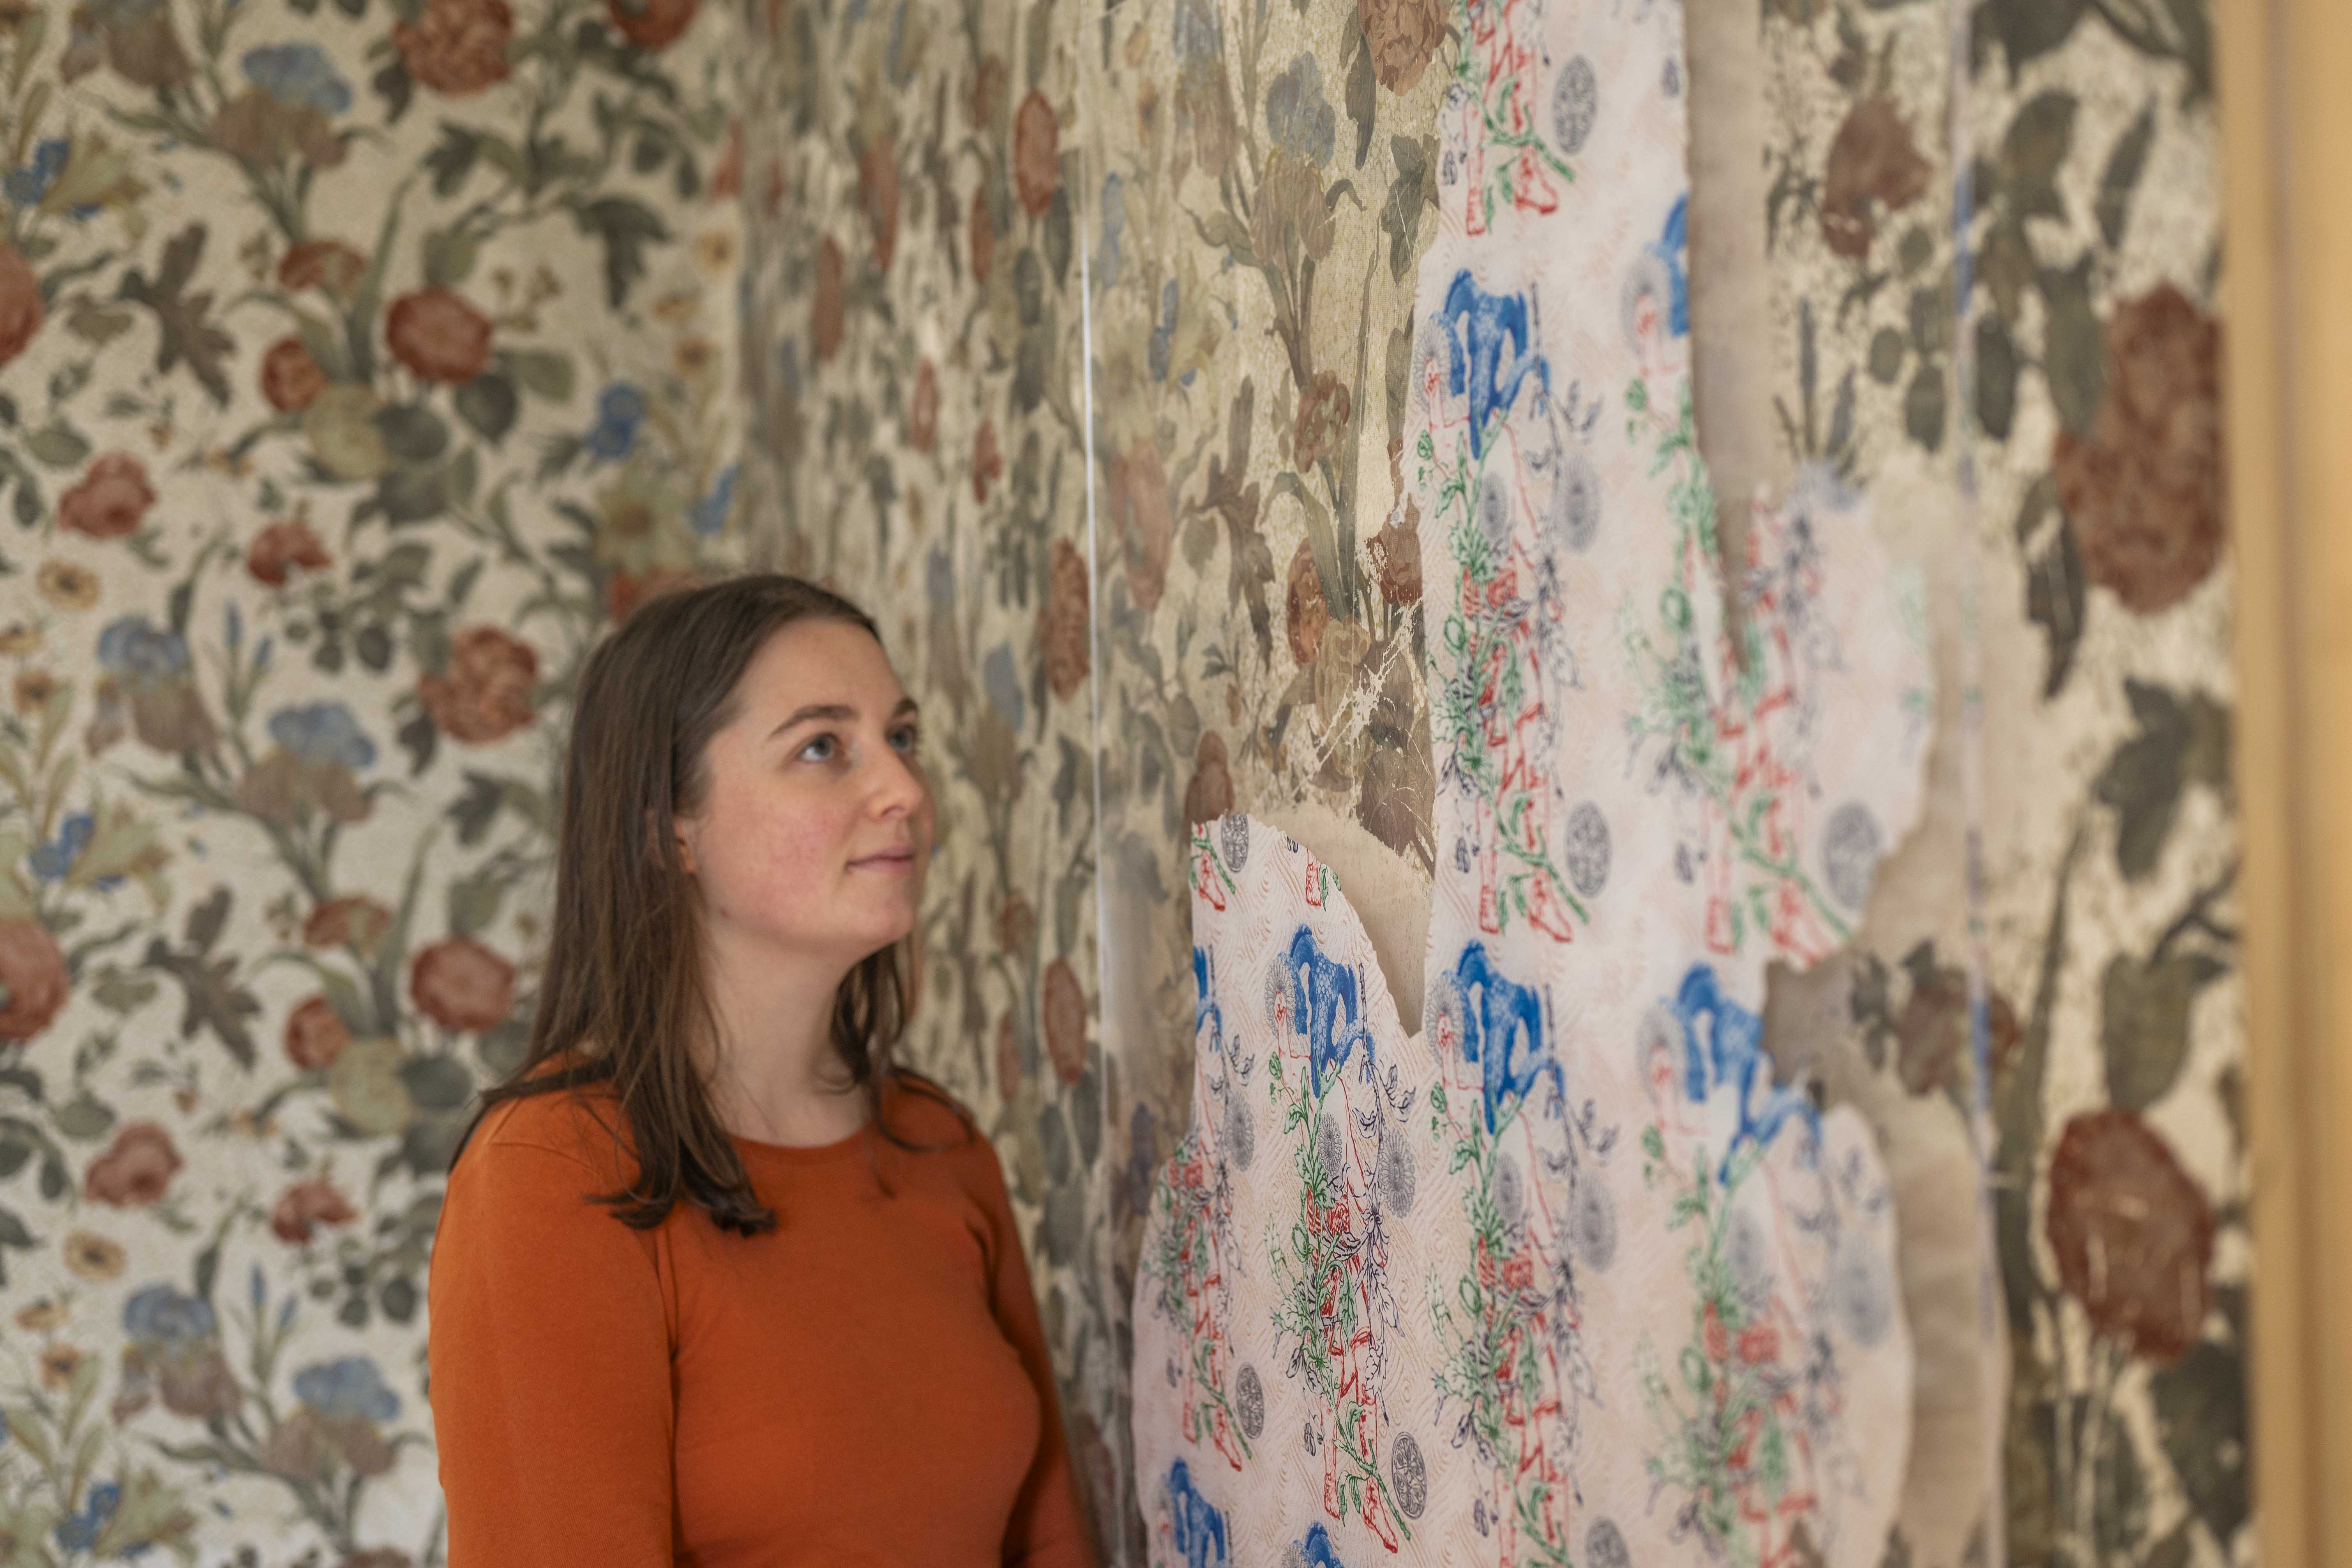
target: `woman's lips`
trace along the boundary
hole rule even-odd
[[[851,866],[894,871],[910,869],[915,862],[915,854],[910,848],[886,852],[852,861]]]

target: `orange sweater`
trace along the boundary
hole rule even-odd
[[[734,1140],[760,1199],[778,1211],[777,1230],[751,1238],[719,1231],[701,1210],[683,1203],[655,1230],[634,1232],[584,1195],[620,1189],[635,1173],[591,1113],[626,1127],[608,1093],[546,1095],[501,1105],[486,1117],[452,1172],[429,1271],[429,1373],[452,1568],[787,1568],[794,1564],[1092,1567],[1032,1289],[995,1153],[982,1136],[934,1153],[897,1150],[873,1131],[816,1149]],[[920,1094],[893,1088],[884,1099],[891,1127],[908,1142],[940,1144],[963,1136],[953,1113]]]

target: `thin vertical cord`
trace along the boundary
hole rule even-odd
[[[1983,845],[1982,759],[1984,716],[1981,635],[1980,500],[1977,466],[1976,321],[1970,229],[1973,215],[1971,39],[1973,0],[1948,0],[1948,156],[1953,173],[1952,201],[1956,475],[1961,569],[1959,648],[1961,717],[1960,764],[1964,828],[1970,1062],[1970,1135],[1978,1163],[1978,1210],[1982,1248],[1979,1268],[1981,1366],[1980,1394],[1988,1420],[1982,1561],[1988,1568],[2006,1568],[2005,1450],[2008,1416],[2007,1367],[2001,1355],[2000,1262],[1996,1205],[1988,981],[1987,898]]]
[[[1107,873],[1104,851],[1102,760],[1105,749],[1101,710],[1102,645],[1100,627],[1100,583],[1093,396],[1094,363],[1091,331],[1090,212],[1084,204],[1083,186],[1078,206],[1078,248],[1081,277],[1081,400],[1087,533],[1087,606],[1089,644],[1088,678],[1093,799],[1094,878],[1097,949],[1096,968],[1098,993],[1110,952],[1103,883]],[[1100,1016],[1106,1026],[1111,1015],[1105,1005]]]

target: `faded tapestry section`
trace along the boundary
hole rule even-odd
[[[298,1561],[389,1568],[441,1559],[420,1303],[444,1170],[476,1087],[517,1061],[534,991],[563,709],[591,640],[663,579],[732,558],[740,168],[733,18],[682,0],[509,6],[504,0],[132,0],[0,7],[0,650],[9,683],[0,745],[0,1553],[12,1563]]]
[[[2210,22],[2201,4],[2002,4],[1981,10],[1972,48],[1976,399],[1983,445],[1987,731],[1997,742],[1985,794],[1990,982],[2012,1005],[1999,1081],[2000,1233],[2012,1361],[2008,1475],[2010,1549],[2017,1562],[2240,1563],[2251,1558],[2244,1383],[2250,1260],[2234,795],[2230,772],[2231,594],[2222,501],[2216,280],[2222,264]]]

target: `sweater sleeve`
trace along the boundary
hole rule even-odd
[[[429,1385],[446,1509],[448,1568],[572,1568],[588,1562],[616,1568],[667,1568],[673,1563],[673,1398],[667,1321],[652,1258],[641,1237],[586,1195],[605,1189],[584,1162],[552,1148],[496,1141],[468,1150],[454,1169],[440,1217],[428,1279]]]
[[[1038,1447],[1011,1516],[1003,1546],[1003,1563],[1031,1568],[1096,1568],[1090,1533],[1076,1495],[1054,1373],[1018,1230],[995,1151],[982,1138],[977,1159],[979,1194],[994,1237],[992,1307],[1000,1328],[1015,1350],[1038,1395],[1042,1415]]]

